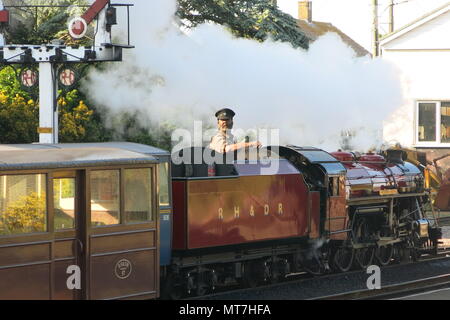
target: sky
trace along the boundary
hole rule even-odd
[[[357,42],[371,52],[372,32],[372,0],[312,0],[312,15],[313,21],[330,22]],[[394,29],[398,29],[425,14],[449,2],[448,0],[394,0]],[[382,35],[388,33],[388,8],[389,0],[378,0],[379,33]],[[277,2],[280,9],[290,14],[297,19],[298,16],[298,0],[278,0]]]

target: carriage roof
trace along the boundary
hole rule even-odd
[[[38,169],[63,168],[102,166],[132,164],[142,164],[159,163],[158,156],[165,155],[167,152],[163,150],[149,146],[134,143],[120,142],[109,142],[105,143],[82,143],[60,144],[30,144],[0,145],[0,170],[15,170]]]

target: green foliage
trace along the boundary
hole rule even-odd
[[[84,95],[75,89],[64,94],[60,91],[60,97],[58,101],[59,109],[59,123],[60,127],[59,138],[61,142],[86,142],[105,141],[105,136],[107,136],[107,131],[103,126],[100,119],[94,116],[94,110],[89,108],[86,104]]]
[[[37,103],[31,98],[29,94],[21,90],[15,72],[12,68],[4,68],[0,73],[0,143],[25,143],[36,142],[38,138],[37,128],[38,124],[39,111]]]
[[[5,68],[0,71],[0,143],[30,143],[39,141],[37,130],[39,123],[39,104],[33,96],[33,95],[21,89],[20,84],[13,68]],[[59,112],[60,142],[69,142],[105,141],[109,137],[106,130],[103,126],[99,117],[94,115],[94,110],[89,107],[85,102],[85,96],[76,89],[65,93],[61,91],[58,102],[59,108]]]
[[[60,179],[54,179],[54,198],[55,208],[59,208],[59,204],[58,203],[61,195],[61,198],[73,198],[75,195],[75,182],[74,178],[62,178]]]
[[[62,39],[69,40],[68,31],[68,23],[72,15],[80,15],[83,9],[79,7],[40,7],[38,8],[18,8],[12,9],[13,23],[7,30],[6,37],[8,43],[35,44],[49,43],[52,39]],[[71,5],[87,5],[87,0],[45,0],[29,0],[22,3],[28,5],[56,5],[60,6]],[[71,41],[71,44],[83,44],[79,41]]]
[[[190,27],[194,27],[206,21],[210,21],[222,25],[228,26],[232,33],[240,37],[252,38],[263,41],[270,37],[277,41],[289,42],[295,47],[308,48],[308,39],[301,31],[298,27],[294,18],[278,9],[272,0],[178,0],[179,6],[177,14],[183,21],[186,21],[185,26]]]
[[[22,197],[18,200],[9,204],[8,206],[2,214],[2,219],[0,219],[0,233],[7,234],[27,233],[34,232],[42,232],[46,230],[46,219],[45,215],[46,209],[45,194],[38,195],[38,194],[34,192],[29,195]]]
[[[168,123],[163,123],[158,126],[156,126],[149,121],[144,124],[145,115],[137,111],[133,113],[126,112],[119,114],[113,119],[112,128],[109,133],[112,140],[127,141],[150,145],[167,150],[171,150],[171,134],[175,127]]]

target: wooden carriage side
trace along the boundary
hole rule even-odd
[[[118,148],[87,146],[80,144],[65,148],[55,145],[42,145],[0,146],[0,279],[0,299],[93,299],[154,298],[159,296],[159,217],[157,197],[157,159],[151,156]]]

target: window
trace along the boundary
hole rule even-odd
[[[4,175],[0,176],[0,235],[19,234],[26,233],[43,232],[47,231],[47,219],[46,188],[46,174],[30,174],[28,175]]]
[[[450,101],[432,101],[428,102],[419,102],[417,113],[418,117],[417,128],[417,142],[420,144],[441,144],[450,143]]]
[[[55,226],[55,230],[70,229],[75,228],[75,178],[54,178],[53,181],[54,212]]]
[[[145,168],[141,169],[124,169],[125,182],[124,187],[125,193],[124,197],[125,203],[125,223],[133,223],[149,221],[153,220],[152,211],[152,183],[151,185],[152,177],[152,173],[150,168]]]
[[[120,224],[120,170],[99,170],[97,171],[92,171],[90,175],[91,199],[91,226],[97,226]]]
[[[330,177],[329,180],[329,195],[332,196],[338,196],[340,195],[339,191],[340,187],[339,182],[340,184],[340,177]]]
[[[441,143],[450,143],[450,102],[441,102],[441,133]]]
[[[159,169],[159,205],[162,206],[169,206],[169,192],[168,169],[169,165],[166,161],[166,163],[161,163],[158,165]]]
[[[436,107],[435,103],[419,103],[419,128],[418,132],[419,136],[419,141],[436,141]]]

